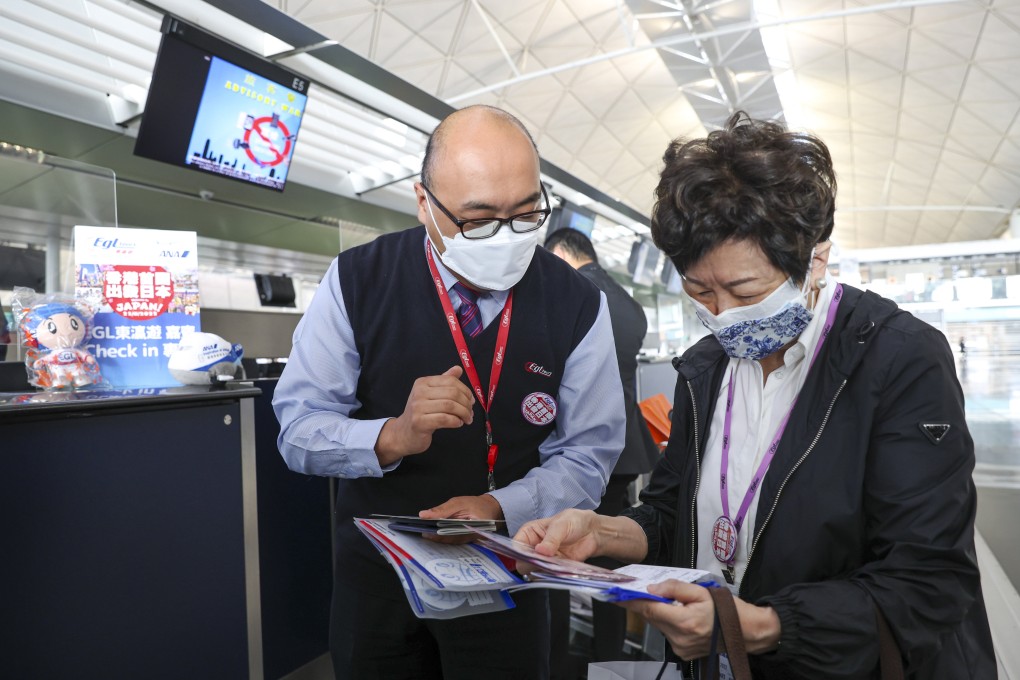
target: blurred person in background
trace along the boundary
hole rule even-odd
[[[631,505],[629,488],[639,475],[649,473],[659,458],[658,450],[638,406],[636,391],[637,357],[647,332],[647,320],[641,305],[601,267],[592,241],[580,231],[567,227],[552,232],[545,238],[545,248],[568,263],[606,295],[615,343],[617,361],[624,391],[624,407],[627,418],[625,445],[613,471],[600,505],[594,512],[613,517]],[[593,657],[595,661],[610,661],[626,658],[623,649],[627,626],[626,611],[612,604],[593,601]],[[551,591],[550,595],[552,650],[552,675],[554,679],[572,677],[571,658],[569,654],[570,594],[566,591]],[[622,565],[616,561],[596,559],[596,564],[613,569]]]

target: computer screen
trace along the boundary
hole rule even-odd
[[[636,285],[652,286],[659,274],[658,267],[660,252],[651,241],[641,239],[633,243],[627,267],[628,273],[632,275],[632,280]]]
[[[572,228],[590,237],[595,225],[595,212],[562,199],[561,205],[553,210],[547,234],[562,228]]]
[[[136,155],[280,191],[284,189],[306,105],[309,82],[304,78],[173,17],[167,17],[163,25],[163,35],[135,148]]]
[[[10,290],[17,286],[32,288],[41,292],[45,287],[45,262],[46,252],[42,249],[0,245],[0,289]]]
[[[675,295],[679,295],[682,291],[682,278],[670,258],[664,257],[660,277],[660,281],[666,288],[667,293]]]

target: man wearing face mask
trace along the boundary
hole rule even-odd
[[[540,181],[537,148],[521,122],[497,108],[476,106],[453,113],[436,128],[427,145],[420,183],[415,185],[420,227],[379,237],[372,243],[341,253],[331,266],[294,335],[293,351],[275,393],[274,407],[281,424],[280,451],[293,471],[337,477],[335,580],[331,614],[331,653],[337,678],[548,678],[548,621],[546,594],[533,592],[514,597],[516,609],[449,620],[416,619],[392,570],[353,525],[352,517],[377,513],[502,519],[512,536],[525,522],[566,509],[596,507],[624,440],[623,396],[618,371],[606,371],[615,355],[605,296],[565,264],[537,246],[537,232],[549,215],[548,197]]]

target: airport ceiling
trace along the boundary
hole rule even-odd
[[[392,230],[414,222],[410,188],[427,132],[449,108],[479,102],[503,106],[523,119],[535,135],[544,158],[543,175],[564,198],[591,206],[600,214],[593,237],[607,264],[622,266],[634,240],[644,235],[662,153],[671,138],[705,135],[737,108],[819,134],[832,149],[840,184],[835,239],[845,249],[998,238],[1006,231],[1010,212],[1020,206],[1020,0],[909,0],[861,3],[837,0],[263,0],[3,0],[0,14],[0,139],[115,169],[122,180],[120,222],[142,226],[189,227],[216,238],[326,253],[336,249],[335,223],[359,223]],[[281,195],[133,157],[134,114],[139,113],[159,42],[159,22],[166,11],[308,76],[314,84],[286,192]]]

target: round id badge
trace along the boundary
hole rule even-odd
[[[729,564],[735,556],[737,531],[732,521],[727,516],[722,515],[715,521],[712,531],[712,547],[714,555],[717,560],[725,564]]]
[[[525,397],[521,405],[521,412],[524,418],[530,423],[537,426],[541,426],[550,423],[556,418],[557,412],[557,404],[554,398],[549,394],[542,392],[533,392]]]

